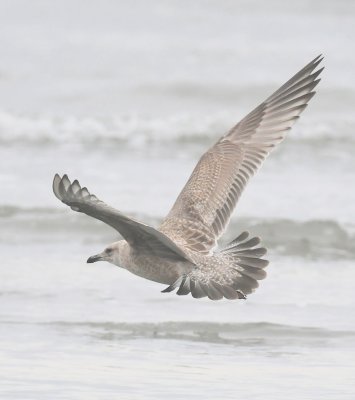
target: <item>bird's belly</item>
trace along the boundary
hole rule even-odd
[[[191,271],[193,264],[188,262],[175,261],[149,255],[147,256],[137,254],[139,255],[132,256],[130,264],[125,268],[132,273],[146,279],[165,284],[171,284],[177,280],[182,275]]]

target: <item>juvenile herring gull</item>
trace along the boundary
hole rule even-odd
[[[226,228],[236,204],[247,183],[274,147],[283,140],[285,136],[315,93],[313,90],[320,81],[319,76],[323,68],[316,70],[323,58],[318,56],[245,117],[202,156],[189,179],[169,213],[158,229],[152,227],[126,216],[114,208],[109,206],[92,194],[75,179],[72,183],[66,175],[60,176],[56,173],[53,183],[53,190],[56,197],[75,211],[81,212],[100,220],[109,225],[120,233],[124,239],[111,244],[102,253],[89,257],[88,263],[104,260],[126,269],[134,274],[150,280],[169,285],[163,292],[170,292],[177,288],[177,295],[186,295],[191,293],[194,298],[207,297],[212,300],[225,299],[243,299],[258,287],[258,280],[264,279],[266,275],[264,268],[268,265],[268,261],[262,258],[266,253],[266,248],[259,247],[260,239],[256,237],[250,237],[248,232],[241,233],[225,247],[217,248],[217,241]]]

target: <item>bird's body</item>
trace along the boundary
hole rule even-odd
[[[152,254],[148,254],[144,251],[137,250],[134,246],[130,246],[124,239],[116,243],[119,247],[118,255],[119,254],[118,260],[113,263],[116,265],[125,268],[130,272],[140,277],[160,283],[169,285],[177,280],[181,275],[189,273],[193,268],[194,264],[189,261],[178,261],[167,259],[164,260],[164,266],[162,269],[161,261],[161,257]]]
[[[71,183],[67,176],[55,176],[53,184],[54,193],[62,202],[70,206],[73,210],[85,213],[106,223],[118,231],[125,238],[109,246],[101,253],[89,258],[88,262],[104,260],[124,268],[136,275],[157,282],[169,285],[163,292],[169,292],[177,288],[177,294],[184,295],[191,293],[193,297],[208,297],[213,300],[224,298],[231,299],[243,298],[258,287],[258,280],[265,278],[266,274],[264,269],[269,262],[262,258],[266,253],[266,249],[258,246],[261,240],[255,237],[250,238],[247,232],[242,233],[224,248],[217,248],[217,241],[226,228],[234,208],[251,176],[255,173],[272,149],[281,141],[315,93],[313,89],[320,82],[317,78],[322,70],[314,71],[322,59],[317,57],[244,118],[202,156],[171,210],[158,229],[146,225],[124,215],[117,210],[105,204],[75,181]]]

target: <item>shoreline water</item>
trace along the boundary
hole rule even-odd
[[[178,1],[89,2],[64,0],[57,2],[0,1],[0,212],[0,398],[6,400],[101,400],[198,399],[295,400],[349,400],[354,398],[355,299],[353,285],[355,278],[355,198],[354,181],[355,123],[354,36],[355,3],[351,1],[300,1],[292,3],[270,0],[266,7],[259,1],[182,2]],[[166,287],[143,280],[107,263],[86,264],[87,258],[120,237],[110,228],[65,208],[53,195],[51,187],[54,173],[67,173],[107,203],[155,227],[167,213],[202,153],[303,65],[322,52],[325,66],[316,96],[283,143],[271,155],[243,193],[222,243],[246,229],[261,237],[268,250],[267,276],[255,293],[242,302],[198,300],[159,292]]]

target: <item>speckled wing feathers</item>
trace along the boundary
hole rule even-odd
[[[53,183],[53,190],[56,197],[75,211],[82,212],[88,215],[104,222],[119,232],[129,243],[142,251],[147,251],[149,254],[153,254],[163,258],[167,258],[178,261],[185,261],[189,260],[189,256],[166,236],[162,233],[147,225],[143,224],[124,215],[114,208],[109,206],[100,200],[94,195],[89,193],[86,187],[82,188],[77,180],[72,183],[65,174],[62,178],[56,173]]]
[[[318,77],[323,68],[313,72],[321,61],[322,57],[317,57],[244,118],[203,155],[176,201],[173,207],[161,225],[160,230],[181,246],[190,250],[205,254],[209,254],[216,245],[216,241],[224,231],[239,198],[246,185],[275,145],[279,143],[305,108],[315,92],[313,90],[319,81]]]

